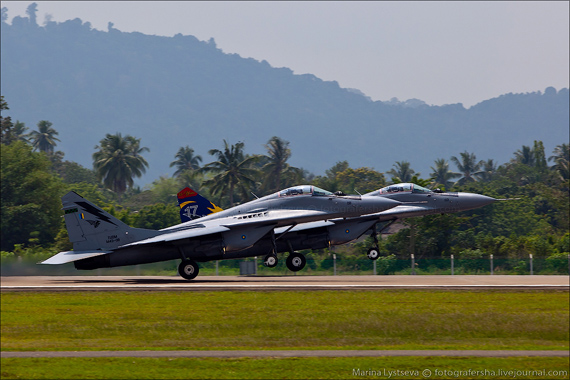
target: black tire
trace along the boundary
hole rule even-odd
[[[306,263],[306,259],[303,255],[296,252],[293,252],[287,257],[286,262],[288,269],[294,272],[302,270],[305,267]]]
[[[184,260],[179,264],[178,268],[178,272],[180,276],[187,280],[191,280],[195,278],[198,274],[199,272],[199,268],[197,264],[197,263],[192,260]]]
[[[265,256],[263,264],[267,267],[272,268],[276,267],[278,263],[278,259],[276,255],[274,254],[269,254]]]
[[[380,255],[379,256],[379,251],[377,248],[373,247],[369,249],[367,253],[367,257],[371,260],[376,260],[378,259]]]

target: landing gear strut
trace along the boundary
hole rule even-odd
[[[385,226],[379,231],[377,231],[376,227],[376,223],[372,228],[372,232],[371,236],[373,239],[374,243],[373,247],[370,247],[367,252],[367,257],[371,260],[376,260],[379,258],[380,254],[377,235],[394,223],[397,220],[392,220]]]
[[[372,232],[371,236],[374,242],[374,246],[368,249],[367,253],[367,257],[371,260],[377,260],[379,257],[379,250],[377,234],[376,223],[372,228]]]
[[[270,253],[265,256],[263,263],[266,267],[273,268],[278,265],[278,259],[276,255],[277,251],[277,248],[275,235],[274,231],[271,231],[271,235],[272,249]]]

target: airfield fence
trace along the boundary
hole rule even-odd
[[[373,262],[365,257],[348,256],[344,257],[337,256],[320,259],[308,257],[306,265],[302,271],[295,273],[288,270],[285,263],[285,257],[281,257],[276,268],[268,268],[264,266],[262,257],[239,260],[228,260],[199,263],[200,275],[247,275],[270,276],[305,275],[413,275],[491,275],[495,274],[510,275],[559,275],[570,274],[570,255],[560,254],[546,258],[535,258],[531,256],[524,258],[504,258],[490,257],[481,259],[441,258],[420,258],[398,259],[393,256],[384,256]],[[1,276],[10,276],[102,275],[100,276],[129,275],[141,276],[148,275],[177,275],[178,261],[171,261],[125,267],[95,269],[91,271],[80,271],[75,269],[73,264],[53,265],[38,265],[37,261],[20,257],[16,258],[3,258],[1,265]],[[243,265],[244,261],[252,264]]]

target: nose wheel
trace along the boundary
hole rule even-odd
[[[290,253],[286,260],[286,264],[289,270],[293,271],[294,272],[302,270],[305,267],[306,263],[306,258],[302,254],[295,252],[291,252],[293,253]]]
[[[378,248],[374,247],[371,248],[367,250],[367,257],[371,260],[377,260],[379,257],[379,252]]]
[[[267,267],[272,268],[274,268],[278,263],[278,259],[276,255],[274,254],[269,254],[265,256],[263,264]]]

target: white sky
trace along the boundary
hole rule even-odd
[[[193,1],[38,1],[37,19],[41,26],[47,13],[57,22],[78,18],[105,32],[109,21],[120,31],[170,36],[180,33],[207,40],[213,37],[224,52],[267,61],[274,67],[288,67],[298,74],[311,73],[324,80],[336,80],[341,87],[357,88],[373,99],[385,101],[395,97],[401,100],[417,98],[434,105],[462,103],[467,107],[502,94],[542,91],[550,85],[558,89],[569,87],[569,1],[450,2],[318,1],[253,2]],[[25,10],[31,1],[2,1],[2,7],[8,7],[9,23],[14,16],[25,16]]]

